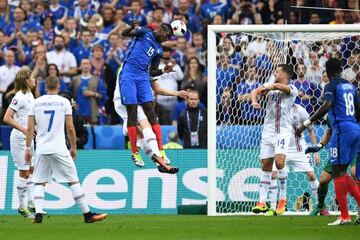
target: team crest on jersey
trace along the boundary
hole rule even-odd
[[[14,105],[17,105],[18,102],[17,99],[14,98],[12,101],[13,106]]]

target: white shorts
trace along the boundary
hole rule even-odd
[[[280,134],[275,133],[271,133],[263,131],[261,140],[260,153],[260,159],[273,158],[275,155],[280,154],[287,155],[287,152],[289,147],[291,136],[291,131],[287,131],[281,130],[282,133]]]
[[[29,170],[31,165],[32,166],[33,166],[34,158],[32,160],[30,164],[26,163],[25,160],[25,149],[26,145],[25,140],[23,137],[22,139],[17,137],[12,134],[10,136],[10,149],[14,164],[18,170]],[[32,150],[34,156],[34,152],[32,148]]]
[[[311,158],[309,154],[305,154],[304,152],[293,151],[292,149],[289,149],[286,156],[285,164],[288,171],[289,172],[291,168],[294,172],[305,172],[314,171],[311,161]],[[276,167],[275,162],[274,160],[273,167],[272,171],[276,171],[278,170]]]
[[[114,101],[114,106],[115,110],[120,117],[122,118],[123,122],[123,133],[126,137],[128,135],[127,128],[127,121],[128,117],[126,107],[121,103],[121,99],[119,99]],[[137,122],[139,122],[147,118],[145,114],[141,105],[138,105],[137,110]]]
[[[36,154],[36,163],[32,179],[34,183],[40,183],[51,182],[51,178],[54,177],[57,182],[64,183],[74,182],[79,181],[76,168],[74,162],[69,153],[67,154]]]
[[[309,154],[305,154],[304,151],[297,152],[299,151],[296,150],[290,149],[288,150],[288,154],[286,157],[286,166],[288,167],[293,166],[293,171],[296,172],[305,172],[314,171],[312,164],[312,160]]]

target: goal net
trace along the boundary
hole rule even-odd
[[[232,26],[214,25],[208,27],[208,67],[209,71],[208,128],[208,215],[235,214],[243,214],[250,213],[252,208],[259,199],[259,184],[261,169],[261,165],[259,156],[262,127],[265,113],[264,109],[267,101],[266,97],[260,98],[261,110],[256,110],[251,106],[250,91],[266,82],[273,81],[276,67],[280,64],[286,63],[292,66],[295,73],[292,82],[298,88],[299,94],[294,103],[302,105],[311,116],[322,104],[322,92],[328,81],[325,71],[325,62],[331,57],[339,58],[344,66],[343,77],[357,85],[359,77],[358,73],[360,64],[359,44],[360,27],[356,25],[308,25]],[[289,213],[300,212],[307,215],[317,202],[316,196],[313,195],[305,173],[294,173],[291,166],[287,186],[287,208]],[[330,211],[338,211],[333,185],[331,182],[326,200]],[[320,164],[313,167],[318,179],[322,170],[328,159],[328,151],[325,147],[320,153]],[[316,123],[313,128],[318,142],[327,128],[324,120]],[[351,198],[349,206],[350,211],[356,211],[356,203]],[[309,135],[305,133],[306,143],[310,145]]]

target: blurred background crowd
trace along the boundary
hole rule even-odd
[[[174,72],[161,75],[158,79],[161,86],[172,90],[189,89],[196,89],[199,98],[194,107],[207,108],[207,25],[212,24],[353,24],[360,22],[360,13],[356,11],[295,8],[290,6],[307,6],[358,10],[360,5],[358,0],[190,0],[16,0],[0,0],[0,102],[2,110],[6,109],[14,95],[14,77],[19,68],[26,66],[36,70],[38,83],[35,93],[35,97],[45,94],[44,80],[49,76],[58,76],[61,80],[61,88],[71,92],[75,99],[78,113],[85,118],[86,123],[94,125],[105,124],[122,124],[114,110],[112,101],[118,69],[124,59],[130,39],[121,37],[121,31],[126,28],[132,19],[139,21],[141,25],[154,29],[161,23],[169,23],[174,20],[181,20],[187,24],[188,31],[184,37],[168,41],[165,45],[160,67],[170,63],[174,65]],[[264,81],[262,71],[270,68],[276,54],[270,49],[277,49],[269,43],[247,35],[218,34],[218,64],[217,73],[219,99],[218,123],[236,124],[249,123],[255,118],[261,118],[263,113],[252,112],[248,101],[250,91]],[[332,54],[345,54],[346,77],[352,82],[356,77],[360,61],[357,39],[351,39],[352,44],[350,53],[345,53],[348,44],[343,49],[341,41],[336,44],[330,42],[306,46],[296,45],[291,56],[296,62],[296,85],[300,90],[297,102],[303,104],[309,112],[313,112],[317,105],[312,101],[313,97],[318,98],[326,81],[324,74],[324,60]],[[176,125],[181,114],[187,107],[187,102],[175,97],[163,96],[156,96],[156,110],[162,125]],[[234,113],[233,106],[237,106],[238,112]]]

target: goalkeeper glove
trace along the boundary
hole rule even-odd
[[[319,151],[325,146],[321,143],[318,143],[320,144],[310,146],[305,149],[305,154],[312,153],[314,153]]]

